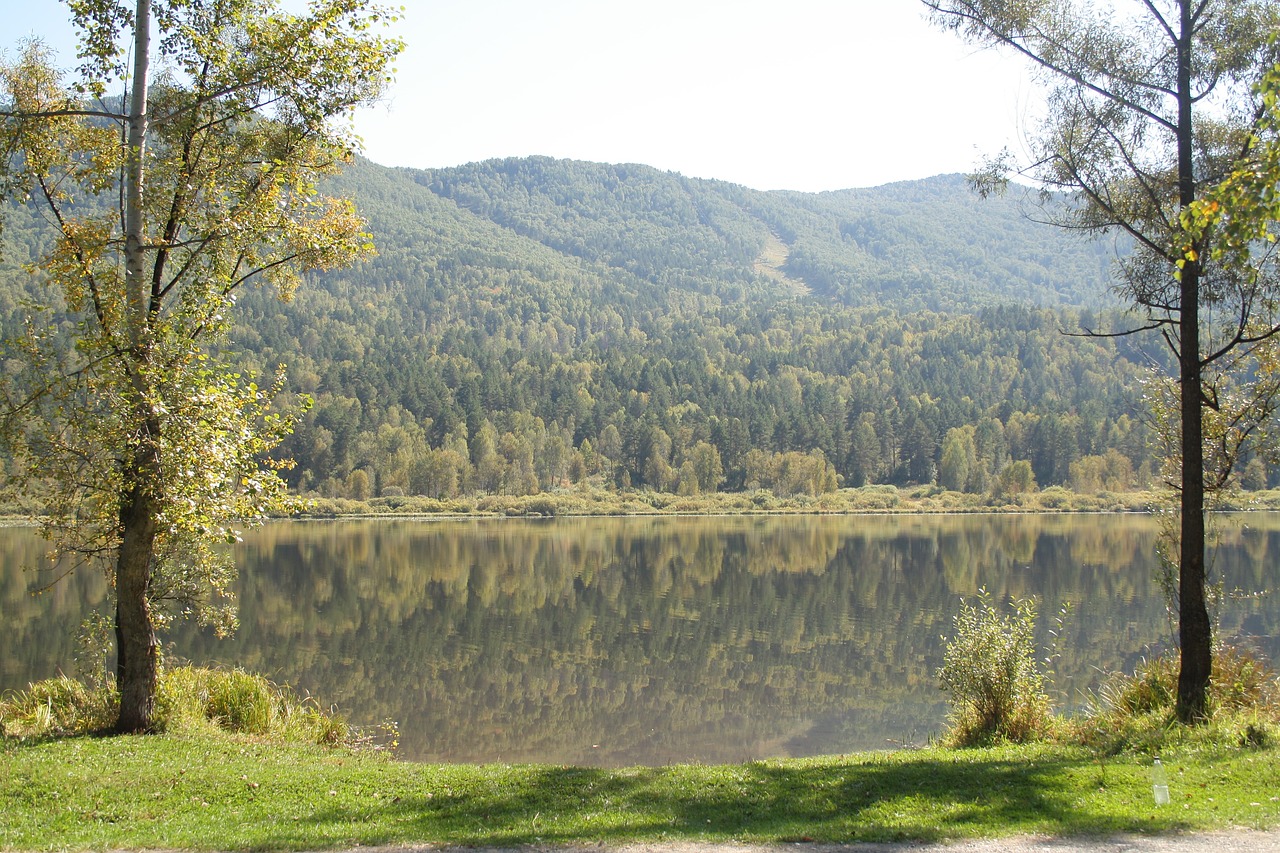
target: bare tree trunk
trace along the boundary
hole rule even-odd
[[[157,530],[155,502],[145,486],[147,471],[153,471],[154,450],[148,442],[139,449],[132,466],[132,483],[122,501],[121,518],[122,536],[116,566],[116,629],[118,652],[117,675],[121,703],[115,730],[122,733],[146,732],[153,728],[158,672],[158,644],[147,592],[150,579]]]
[[[1211,630],[1205,599],[1206,570],[1201,388],[1198,323],[1198,265],[1190,262],[1183,271],[1181,320],[1182,324],[1180,387],[1182,458],[1179,575],[1179,614],[1180,669],[1176,707],[1177,718],[1184,723],[1195,723],[1207,718],[1207,697],[1211,668]]]
[[[1200,277],[1200,260],[1189,259],[1181,271],[1179,341],[1181,448],[1182,453],[1179,578],[1179,620],[1180,666],[1176,711],[1179,721],[1192,724],[1207,717],[1207,698],[1211,667],[1211,630],[1205,602],[1205,545],[1202,374],[1198,302]],[[1178,46],[1179,153],[1180,207],[1184,209],[1195,200],[1191,82],[1191,0],[1180,0],[1181,36]]]

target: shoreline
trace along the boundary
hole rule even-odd
[[[579,486],[524,496],[485,495],[443,499],[420,496],[385,496],[361,500],[313,495],[295,496],[297,512],[270,516],[266,521],[313,520],[416,520],[423,521],[510,518],[685,518],[744,517],[767,518],[844,516],[907,517],[911,516],[1156,515],[1172,502],[1166,493],[1152,491],[1075,493],[1058,486],[999,499],[986,495],[950,492],[931,486],[868,486],[817,495],[776,495],[769,491],[723,492],[689,496],[638,490],[619,491],[593,486]],[[1215,515],[1280,512],[1280,488],[1250,492],[1236,491],[1224,494],[1210,512]],[[30,526],[39,524],[38,513],[26,508],[0,505],[0,526]]]

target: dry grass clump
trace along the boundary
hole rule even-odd
[[[1274,745],[1280,732],[1280,681],[1264,659],[1244,647],[1223,643],[1214,649],[1209,699],[1210,718],[1204,725],[1189,727],[1177,724],[1175,714],[1179,661],[1175,650],[1144,661],[1133,674],[1116,674],[1101,689],[1090,712],[1071,722],[1063,736],[1110,756],[1125,752],[1156,753],[1174,746],[1202,743],[1260,747]]]
[[[341,746],[394,749],[397,734],[392,723],[372,731],[355,728],[338,715],[324,710],[312,699],[298,697],[295,693],[260,676],[234,669],[181,666],[163,670],[157,691],[156,726],[159,731],[210,729],[279,740]],[[65,676],[33,683],[27,690],[14,692],[0,700],[0,736],[23,738],[44,738],[107,732],[115,721],[119,697],[111,680],[95,688]]]
[[[57,737],[106,730],[117,717],[118,697],[114,689],[95,688],[64,675],[53,678],[34,683],[27,690],[14,692],[0,699],[0,735],[7,737]]]

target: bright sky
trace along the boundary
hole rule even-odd
[[[973,169],[981,157],[1007,146],[1018,151],[1038,94],[1017,59],[974,49],[929,25],[918,0],[399,0],[406,8],[394,31],[406,41],[394,87],[384,103],[360,114],[356,123],[369,159],[388,166],[443,167],[498,157],[537,155],[615,163],[640,163],[698,178],[721,179],[759,189],[828,190],[869,186]],[[67,67],[74,65],[72,34],[64,5],[56,0],[9,2],[0,47],[10,50],[24,36],[39,34],[55,47]]]

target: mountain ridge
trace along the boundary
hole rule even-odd
[[[653,279],[678,271],[692,275],[743,276],[762,254],[770,234],[789,249],[782,270],[814,291],[847,305],[890,304],[901,309],[970,310],[1005,299],[1045,306],[1101,306],[1109,303],[1104,282],[1116,250],[1107,244],[1067,238],[1025,218],[1039,197],[1029,188],[1014,189],[1008,198],[979,200],[970,192],[962,175],[945,175],[869,188],[814,193],[754,190],[727,182],[688,178],[641,165],[612,165],[546,158],[506,158],[445,169],[402,170],[415,181],[473,213],[560,251]],[[701,251],[694,257],[687,250],[692,244]]]

